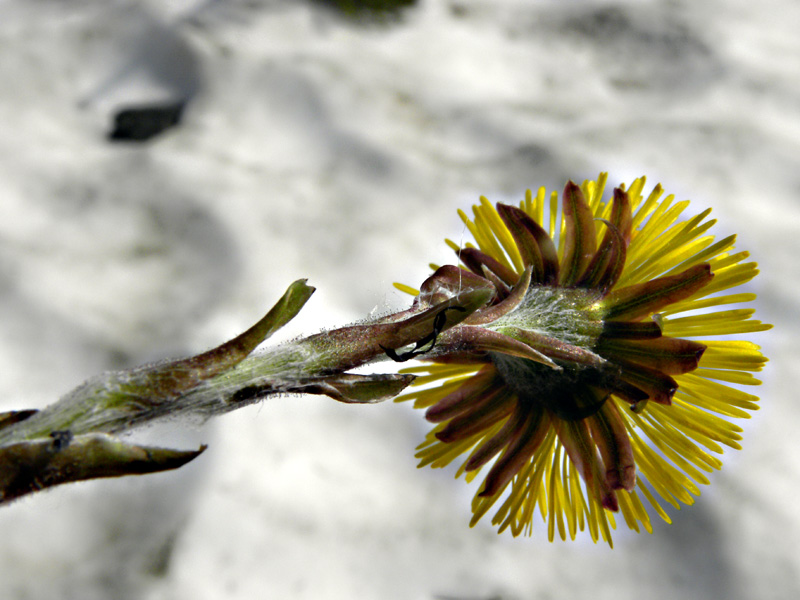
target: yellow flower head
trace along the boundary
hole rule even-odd
[[[472,525],[498,503],[492,522],[516,535],[530,532],[537,507],[548,527],[548,537],[573,538],[587,527],[593,540],[610,541],[617,511],[631,529],[652,531],[646,504],[669,522],[661,502],[692,504],[709,472],[720,468],[723,445],[738,449],[741,429],[730,421],[756,409],[756,397],[729,385],[759,385],[750,372],[760,371],[766,360],[755,344],[726,337],[771,328],[751,318],[755,309],[727,307],[756,299],[751,293],[719,294],[752,279],[758,271],[746,252],[733,252],[735,235],[716,241],[707,232],[716,221],[707,219],[710,209],[687,220],[682,214],[689,201],[676,202],[657,185],[646,199],[642,196],[645,178],[615,189],[611,200],[603,201],[606,173],[594,181],[565,185],[559,219],[557,193],[549,195],[549,228],[543,226],[548,197],[543,187],[515,207],[481,199],[472,219],[459,212],[478,245],[462,248],[447,239],[463,266],[442,266],[417,290],[397,284],[400,289],[415,294],[415,311],[450,302],[450,310],[459,310],[452,300],[465,290],[491,290],[491,301],[446,331],[434,331],[429,349],[389,355],[397,360],[418,356],[428,364],[404,370],[418,375],[417,388],[399,399],[413,399],[435,426],[419,449],[420,466],[443,467],[459,457],[462,461],[458,474],[471,480],[486,467],[487,472],[472,505]]]

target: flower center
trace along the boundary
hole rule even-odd
[[[500,353],[490,353],[490,357],[499,374],[523,405],[545,407],[561,419],[574,421],[593,415],[602,407],[607,395],[599,392],[607,375],[598,369],[562,358],[553,359],[563,370],[555,370],[548,366],[529,360]],[[553,338],[559,342],[591,351],[601,334],[603,325],[596,295],[584,289],[537,286],[530,289],[518,307],[513,311],[489,325],[491,329],[512,336],[518,328]]]
[[[603,329],[601,308],[597,305],[598,296],[588,290],[573,288],[562,288],[547,286],[532,286],[518,306],[513,310],[486,327],[509,336],[514,327],[554,338],[564,343],[590,350],[595,344]]]
[[[546,408],[559,418],[569,421],[577,421],[593,415],[600,409],[609,394],[601,392],[605,375],[592,367],[576,368],[565,367],[563,371],[556,371],[546,366],[527,359],[515,357],[500,353],[490,353],[490,357],[500,376],[506,384],[517,396],[521,405],[528,408],[539,407]]]

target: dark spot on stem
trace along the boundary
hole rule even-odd
[[[457,310],[461,312],[466,312],[465,308],[457,306],[453,306],[445,308],[435,315],[433,322],[433,328],[432,332],[416,342],[414,349],[409,351],[398,354],[395,349],[387,348],[380,344],[381,349],[386,353],[389,358],[396,362],[404,362],[429,352],[435,347],[436,340],[446,325],[446,311],[451,310]]]
[[[59,451],[66,449],[69,445],[73,438],[73,434],[68,430],[60,430],[56,431],[51,431],[50,436],[53,440],[53,446],[54,450]]]

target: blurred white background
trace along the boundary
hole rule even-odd
[[[349,19],[319,2],[292,0],[210,1],[0,0],[0,410],[42,407],[99,371],[198,352],[229,338],[257,320],[292,280],[305,277],[319,290],[282,337],[339,325],[408,302],[390,282],[421,283],[431,262],[453,261],[441,238],[466,235],[455,213],[484,194],[493,200],[517,200],[528,186],[553,188],[609,170],[613,185],[643,174],[692,204],[693,213],[713,205],[719,237],[734,233],[760,264],[758,317],[777,326],[756,338],[771,359],[760,390],[763,408],[745,427],[744,451],[725,455],[726,466],[693,506],[674,514],[674,525],[656,524],[654,535],[616,532],[614,550],[586,541],[548,543],[541,525],[532,539],[497,535],[488,520],[469,530],[471,487],[453,479],[454,471],[416,470],[413,455],[427,428],[422,415],[405,405],[344,406],[322,397],[281,398],[223,417],[200,429],[175,425],[146,433],[161,444],[211,445],[202,458],[174,473],[65,486],[0,509],[0,597],[7,599],[429,599],[434,600],[795,598],[800,591],[800,516],[794,506],[800,486],[795,370],[800,239],[800,4],[790,1],[421,0],[383,24]],[[186,101],[181,124],[145,142],[109,142],[114,113],[125,106]]]

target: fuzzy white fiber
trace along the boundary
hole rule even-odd
[[[548,543],[540,521],[531,539],[497,535],[488,518],[470,530],[470,497],[477,489],[453,478],[454,470],[416,470],[413,450],[428,430],[422,414],[405,405],[344,406],[324,397],[283,397],[218,418],[202,428],[175,422],[143,433],[155,443],[210,447],[200,458],[176,472],[63,486],[0,509],[0,598],[11,600],[425,599],[438,600],[790,599],[800,594],[800,459],[797,387],[800,281],[800,3],[793,1],[420,0],[396,22],[374,25],[347,21],[318,1],[276,0],[191,2],[187,0],[0,0],[0,410],[43,407],[97,372],[205,350],[254,324],[294,279],[305,278],[319,289],[282,338],[344,324],[409,302],[390,282],[422,283],[430,262],[453,262],[442,237],[467,238],[455,212],[486,194],[492,201],[519,199],[527,187],[557,189],[607,169],[612,185],[644,174],[698,211],[713,206],[717,236],[739,233],[737,248],[750,250],[763,272],[750,288],[759,293],[758,316],[777,328],[753,337],[772,360],[763,374],[762,409],[746,424],[742,452],[726,452],[725,465],[693,506],[673,512],[674,524],[657,523],[653,535],[617,530],[614,550],[586,541]],[[114,112],[127,105],[188,100],[181,124],[144,144],[107,140]]]

